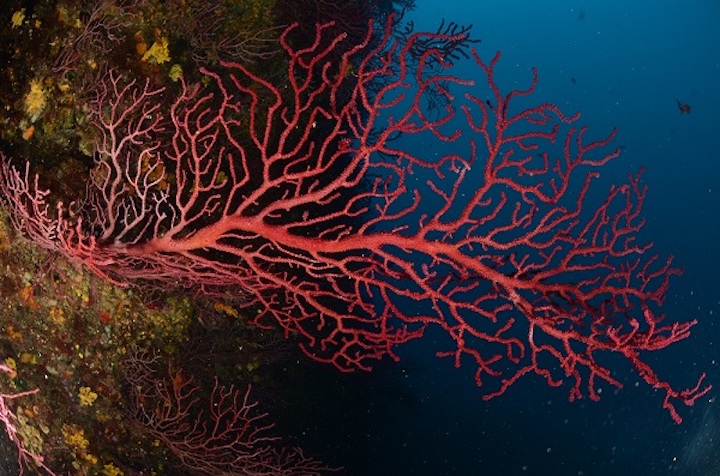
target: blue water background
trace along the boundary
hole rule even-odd
[[[323,449],[351,475],[697,475],[720,475],[720,407],[715,397],[720,387],[718,373],[720,318],[720,58],[720,1],[643,1],[417,0],[417,9],[409,15],[419,30],[436,30],[440,19],[474,25],[473,36],[482,40],[477,49],[487,62],[497,49],[503,53],[498,75],[502,89],[528,87],[534,65],[541,76],[534,100],[558,104],[566,113],[583,112],[582,122],[599,136],[617,127],[616,145],[625,147],[623,156],[603,169],[603,179],[619,183],[645,165],[644,183],[651,186],[643,212],[648,221],[639,238],[654,241],[654,252],[664,256],[672,254],[685,273],[672,281],[664,309],[672,320],[700,320],[690,339],[648,357],[660,376],[678,387],[691,386],[704,370],[715,389],[692,408],[678,407],[685,422],[676,426],[661,406],[663,394],[650,388],[620,359],[613,371],[624,387],[620,392],[604,384],[601,402],[567,402],[568,386],[552,390],[538,377],[527,377],[499,398],[486,403],[472,379],[472,367],[454,370],[451,359],[435,359],[432,339],[424,339],[403,349],[401,364],[381,368],[374,375],[326,376],[337,392],[321,391],[316,398],[317,424],[308,426],[308,434],[332,434],[334,440]],[[692,106],[692,113],[681,115],[675,98]],[[471,74],[471,64],[458,62],[456,71],[463,75]]]

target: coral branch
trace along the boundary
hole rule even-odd
[[[125,373],[130,388],[133,418],[151,434],[168,446],[180,460],[185,468],[192,470],[194,474],[241,474],[249,476],[272,475],[290,476],[295,475],[312,476],[321,474],[329,469],[317,461],[308,457],[298,448],[276,448],[278,438],[267,434],[275,425],[266,422],[266,414],[258,411],[257,404],[250,399],[250,386],[243,392],[233,386],[227,387],[220,385],[217,378],[206,403],[201,398],[201,388],[182,372],[169,369],[166,376],[153,367],[156,359],[147,355],[138,354],[131,356],[127,363]]]
[[[23,398],[37,393],[40,390],[36,388],[28,391],[13,393],[0,393],[0,421],[5,427],[6,433],[9,440],[18,449],[18,462],[19,474],[22,476],[26,468],[31,468],[35,471],[42,470],[42,474],[46,474],[52,476],[56,474],[47,467],[41,454],[37,454],[32,451],[26,446],[21,437],[18,430],[18,420],[17,416],[10,407],[12,400]],[[5,364],[0,364],[0,372],[11,376],[16,372]]]
[[[538,80],[534,70],[529,87],[503,92],[494,75],[500,53],[486,63],[473,51],[477,82],[456,76],[435,45],[459,44],[464,34],[416,33],[394,42],[389,22],[379,43],[369,31],[363,42],[348,44],[344,34],[329,34],[330,25],[318,25],[312,43],[295,49],[288,40],[292,26],[279,39],[287,59],[287,82],[271,82],[238,63],[226,63],[217,71],[203,70],[210,86],[183,84],[181,94],[163,105],[169,91],[108,75],[91,107],[97,131],[97,163],[80,210],[71,216],[60,203],[56,219],[48,213],[47,193],[3,156],[0,180],[15,225],[37,242],[61,252],[118,283],[167,283],[215,294],[239,289],[256,325],[276,325],[297,336],[306,355],[344,371],[369,368],[382,357],[397,358],[395,346],[422,336],[429,327],[441,327],[449,337],[438,355],[453,358],[456,366],[473,363],[478,386],[500,381],[487,397],[499,396],[523,376],[535,373],[555,387],[570,379],[569,399],[596,398],[599,381],[621,386],[597,355],[622,354],[649,385],[666,390],[665,408],[680,421],[672,400],[691,405],[708,387],[677,391],[657,376],[642,358],[687,337],[695,321],[666,324],[660,312],[671,277],[680,273],[670,263],[650,254],[652,244],[635,241],[643,222],[640,212],[646,193],[638,175],[599,198],[598,171],[621,151],[608,149],[616,133],[595,140],[579,122],[580,114],[566,115],[553,103],[529,104]],[[443,109],[429,117],[421,104],[427,90],[446,99]]]

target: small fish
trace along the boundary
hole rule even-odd
[[[684,103],[677,99],[675,99],[681,114],[687,114],[691,113],[692,106],[688,104]]]

